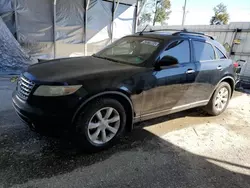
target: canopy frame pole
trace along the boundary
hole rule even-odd
[[[57,0],[54,0],[53,9],[53,35],[54,49],[54,58],[55,60],[57,56],[56,52],[57,50],[56,39],[56,10]]]
[[[19,36],[18,25],[17,10],[17,0],[14,0],[14,11],[15,23],[16,37],[16,38],[19,43]]]
[[[117,0],[117,3],[116,0],[113,0],[112,13],[111,29],[111,43],[112,43],[114,39],[113,35],[114,37],[114,26],[115,14],[118,8],[120,1],[121,0]]]
[[[84,56],[86,56],[88,52],[87,51],[87,13],[89,6],[90,0],[84,0],[84,27],[83,25],[84,29],[83,28],[84,32],[84,42],[83,40],[84,44]]]
[[[140,0],[137,0],[136,5],[136,9],[138,10],[135,10],[134,27],[134,33],[135,33],[137,32],[139,17],[140,16],[142,11],[143,11],[147,4],[148,0],[145,0],[143,4]]]
[[[136,33],[137,31],[138,20],[139,12],[139,0],[136,1],[136,2],[134,14],[134,21],[133,19],[134,23],[133,28],[133,33]]]

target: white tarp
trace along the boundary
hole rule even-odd
[[[18,41],[21,45],[28,53],[34,57],[38,58],[47,59],[54,57],[53,44],[54,46],[53,39],[53,4],[51,0],[17,0],[16,3],[16,15],[17,37]]]
[[[113,1],[101,0],[90,0],[87,12],[86,11],[87,19],[85,23],[85,5],[83,0],[56,0],[0,0],[0,13],[12,34],[17,38],[17,40],[25,51],[31,56],[38,59],[49,59],[65,57],[74,56],[74,54],[80,55],[84,55],[86,45],[87,46],[86,55],[90,55],[98,51],[107,45],[111,43],[111,41],[132,33],[133,29],[133,21],[135,0],[131,0],[127,2],[120,0],[115,3],[115,9],[113,27],[112,22]],[[86,23],[86,34],[85,31],[85,25]],[[112,27],[113,29],[113,36],[112,33]],[[85,33],[86,35],[86,42],[85,39]],[[55,7],[54,2],[56,2]]]
[[[23,51],[21,47],[7,27],[3,21],[0,16],[0,40],[1,38],[0,47],[0,74],[14,74],[24,70],[29,64],[37,63],[35,62],[37,61],[32,61],[28,55]]]

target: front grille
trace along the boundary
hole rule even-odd
[[[35,84],[31,81],[25,77],[23,76],[21,76],[18,81],[17,88],[17,93],[19,97],[25,100],[29,97],[29,95]]]

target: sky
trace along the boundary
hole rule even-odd
[[[227,9],[230,16],[230,18],[229,22],[250,22],[250,0],[187,0],[187,4],[186,9],[188,12],[186,15],[185,25],[205,25],[209,24],[211,17],[214,15],[213,8],[221,2],[227,6]],[[182,21],[182,19],[184,0],[171,0],[171,4],[172,6],[171,8],[172,12],[170,16],[170,19],[166,21],[169,25],[180,25]]]

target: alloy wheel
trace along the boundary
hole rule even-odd
[[[95,144],[100,145],[104,144],[110,141],[117,133],[119,129],[120,125],[120,116],[116,109],[115,109],[111,107],[106,107],[99,110],[94,114],[90,120],[87,128],[88,134],[89,139]]]
[[[215,99],[215,104],[214,102],[215,107],[218,111],[222,111],[225,107],[227,104],[229,97],[229,93],[227,88],[226,87],[222,87],[217,94],[216,98]]]

